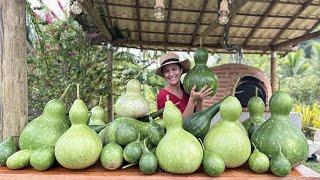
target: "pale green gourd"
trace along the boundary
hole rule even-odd
[[[55,155],[57,160],[63,167],[71,169],[83,169],[92,165],[98,160],[100,153],[102,149],[102,143],[98,135],[86,125],[89,115],[88,110],[86,106],[79,96],[79,86],[77,83],[77,91],[78,99],[75,100],[69,112],[69,117],[71,121],[72,125],[59,139],[56,144],[55,149]]]
[[[156,156],[158,160],[159,166],[165,171],[172,173],[182,174],[191,173],[195,172],[201,164],[203,156],[203,151],[201,145],[197,139],[193,135],[186,131],[182,127],[182,115],[178,108],[169,100],[166,101],[163,116],[163,120],[165,124],[167,130],[165,136],[161,140],[158,145],[156,149]]]
[[[211,128],[207,134],[204,139],[204,146],[206,150],[215,153],[223,159],[227,168],[233,168],[238,167],[244,164],[248,159],[251,153],[251,146],[249,138],[241,124],[238,122],[240,116],[242,112],[242,107],[238,99],[233,96],[229,96],[221,103],[220,110],[221,118],[219,122]]]
[[[91,115],[89,123],[90,126],[100,126],[107,125],[105,124],[109,121],[107,121],[107,113],[101,106],[102,97],[100,96],[99,102],[98,106],[93,107],[91,110]]]

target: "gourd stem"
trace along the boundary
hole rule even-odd
[[[99,97],[99,102],[98,106],[101,106],[102,98],[101,94]]]
[[[239,84],[240,78],[241,77],[238,77],[236,82],[233,87],[231,96],[235,96],[236,89],[238,82]]]
[[[136,165],[136,163],[131,163],[133,164],[129,164],[127,165],[122,167],[122,169],[125,169],[132,166]]]
[[[81,99],[80,98],[79,90],[80,91],[79,83],[77,83],[77,99]]]
[[[255,87],[255,96],[258,97],[258,89],[259,88]]]
[[[63,93],[59,98],[59,100],[60,100],[64,97],[71,85],[72,84],[69,84]]]
[[[281,146],[277,140],[276,141],[276,142],[278,145],[280,151],[278,152],[281,153]]]
[[[201,139],[202,138],[198,138],[202,147],[203,150],[205,150],[203,143]]]
[[[257,149],[259,151],[256,147],[254,142],[252,142],[253,145],[255,149]]]
[[[145,138],[143,142],[144,146],[144,151],[148,153],[149,152],[150,152],[146,145],[146,142],[148,138]]]

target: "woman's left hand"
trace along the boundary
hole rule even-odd
[[[211,94],[213,93],[212,88],[211,88],[206,85],[199,91],[197,92],[195,91],[196,87],[195,85],[194,85],[191,90],[190,95],[191,100],[193,100],[195,102],[200,100],[200,101],[202,100],[210,97],[210,93]]]

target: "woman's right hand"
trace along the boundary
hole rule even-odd
[[[190,95],[190,99],[194,102],[200,101],[204,99],[206,99],[210,97],[210,93],[211,94],[213,93],[212,88],[211,88],[206,85],[199,91],[198,92],[194,91],[196,90],[196,85],[194,85],[191,90]]]

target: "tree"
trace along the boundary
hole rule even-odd
[[[280,63],[281,68],[280,75],[283,77],[292,77],[296,75],[300,75],[305,73],[308,69],[309,67],[309,63],[305,57],[304,56],[304,52],[301,48],[298,52],[291,52],[283,59],[281,59],[279,60],[284,62],[281,65]]]

